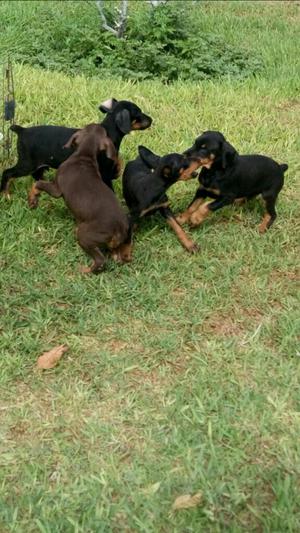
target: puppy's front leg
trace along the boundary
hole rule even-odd
[[[199,248],[197,244],[191,239],[188,236],[176,220],[170,208],[161,208],[160,211],[162,215],[166,220],[168,224],[173,230],[177,236],[182,245],[188,252],[193,253],[197,252]]]
[[[230,197],[225,196],[218,199],[212,202],[207,202],[201,205],[197,210],[193,212],[190,218],[190,222],[189,222],[192,227],[197,227],[208,217],[210,213],[215,211],[223,207],[232,203],[234,199]]]
[[[189,222],[193,213],[197,211],[203,203],[206,197],[217,199],[219,198],[219,195],[202,187],[200,187],[196,192],[195,196],[192,202],[184,212],[177,216],[176,215],[176,219],[179,224],[183,224]]]

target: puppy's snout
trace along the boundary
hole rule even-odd
[[[184,160],[181,166],[181,169],[184,170],[188,169],[190,164],[189,161],[185,160],[185,162]]]
[[[140,122],[141,126],[141,129],[146,129],[150,127],[152,123],[152,119],[151,117],[147,115],[143,115]]]
[[[208,157],[209,153],[207,149],[203,148],[201,148],[198,152],[197,154],[200,159],[204,159]]]

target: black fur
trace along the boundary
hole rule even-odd
[[[10,128],[18,135],[17,147],[18,155],[18,163],[13,167],[3,171],[0,191],[7,190],[9,179],[30,175],[36,180],[42,179],[44,171],[48,168],[56,169],[73,153],[74,148],[67,149],[63,148],[70,138],[79,129],[60,126],[44,125],[25,128],[15,125]],[[118,101],[111,98],[109,106],[101,104],[98,108],[107,115],[101,123],[112,141],[118,153],[123,137],[133,129],[146,129],[151,125],[152,119],[143,113],[140,108],[130,101]],[[118,177],[118,166],[102,152],[98,157],[98,164],[105,183],[113,190],[112,181]]]
[[[270,227],[276,217],[275,205],[277,197],[284,184],[284,173],[289,166],[285,164],[279,164],[269,157],[262,155],[239,155],[235,148],[226,140],[222,133],[215,131],[206,131],[196,139],[193,145],[184,153],[189,157],[196,158],[203,166],[199,175],[200,186],[188,210],[197,199],[209,197],[213,199],[207,206],[210,211],[215,211],[226,205],[232,204],[237,199],[249,199],[261,194],[266,203],[266,210],[270,218],[265,229]],[[189,217],[193,225],[193,217]]]
[[[138,149],[139,155],[135,160],[127,163],[123,175],[123,194],[130,212],[132,223],[136,225],[140,217],[154,212],[159,211],[173,229],[183,245],[188,251],[192,252],[196,251],[197,247],[194,242],[189,239],[177,223],[173,213],[169,206],[169,201],[166,192],[170,186],[179,180],[193,177],[194,163],[184,156],[175,153],[160,157],[145,147],[139,145]]]

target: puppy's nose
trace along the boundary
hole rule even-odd
[[[142,124],[145,128],[150,127],[152,123],[152,119],[151,117],[147,115],[143,115],[141,122]]]

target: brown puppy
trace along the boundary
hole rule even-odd
[[[75,217],[77,224],[76,234],[80,245],[94,260],[92,267],[84,269],[85,272],[97,273],[103,269],[105,261],[104,256],[100,250],[99,246],[106,246],[112,253],[113,258],[121,262],[127,262],[131,260],[131,228],[127,216],[121,207],[114,193],[102,180],[97,163],[97,156],[101,151],[105,151],[107,157],[117,163],[116,150],[105,129],[97,124],[91,124],[74,133],[65,146],[67,148],[75,146],[75,151],[58,169],[54,182],[48,182],[42,180],[35,182],[29,194],[28,202],[31,208],[36,207],[39,194],[44,191],[56,198],[63,196],[65,202]]]

